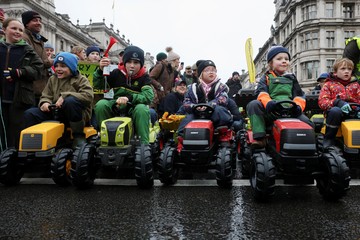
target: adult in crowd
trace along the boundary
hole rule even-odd
[[[343,52],[343,57],[350,59],[354,64],[353,75],[359,79],[360,77],[360,35],[348,39],[345,43],[346,45]]]
[[[321,90],[323,86],[324,85],[326,80],[329,76],[329,73],[325,72],[327,73],[322,73],[317,79],[317,85],[315,86],[313,90]]]
[[[183,79],[186,83],[186,85],[191,85],[192,83],[196,83],[196,79],[194,77],[192,69],[192,65],[191,67],[190,65],[185,67],[185,71],[183,75],[182,76],[182,81]]]
[[[191,68],[192,68],[193,82],[194,83],[198,83],[198,78],[197,67],[196,63],[194,63]]]
[[[34,85],[35,101],[37,105],[43,90],[50,76],[48,69],[53,65],[53,59],[50,57],[48,57],[44,48],[44,43],[48,41],[45,37],[40,34],[42,27],[42,19],[39,13],[32,11],[27,11],[22,14],[22,22],[25,27],[25,31],[23,37],[26,42],[33,47],[38,56],[42,59],[43,65],[42,73],[40,77],[34,81]]]
[[[77,56],[79,62],[80,61],[85,61],[86,59],[86,53],[84,48],[80,46],[75,46],[71,49],[71,53],[72,53]]]
[[[187,88],[187,84],[185,80],[179,79],[181,80],[176,81],[175,84],[174,92],[169,93],[160,104],[158,111],[159,116],[162,116],[164,112],[168,112],[170,114],[176,114],[182,105],[184,100],[184,96],[186,92]]]
[[[90,46],[86,49],[86,53],[87,61],[93,63],[99,63],[100,59],[100,51],[101,51],[99,47],[94,45],[91,46]]]
[[[23,127],[23,112],[35,104],[35,99],[33,89],[33,81],[40,77],[43,66],[42,60],[34,50],[23,40],[24,26],[20,21],[14,18],[8,18],[4,21],[3,26],[5,37],[0,40],[0,78],[1,82],[0,87],[0,102],[1,106],[0,111],[0,151],[4,150],[8,147],[18,147],[20,131]]]
[[[226,84],[229,88],[229,92],[228,94],[231,99],[235,100],[235,96],[239,91],[242,87],[240,80],[240,74],[236,71],[235,70],[232,74],[232,77],[227,80]]]

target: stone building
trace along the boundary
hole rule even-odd
[[[55,47],[55,52],[66,51],[71,51],[71,47],[78,45],[85,48],[91,45],[98,45],[100,48],[105,50],[109,45],[110,37],[116,38],[117,42],[110,49],[109,55],[114,62],[118,62],[118,53],[131,43],[129,39],[125,40],[125,34],[120,34],[119,30],[114,31],[112,23],[109,28],[105,23],[105,19],[101,22],[92,22],[91,18],[88,25],[79,25],[79,19],[76,25],[70,21],[70,17],[66,14],[56,13],[55,8],[54,0],[0,0],[0,8],[4,8],[6,17],[13,17],[21,20],[21,14],[26,11],[31,10],[38,12],[41,15],[43,26],[41,34],[49,40],[47,41]],[[154,57],[150,56],[150,53],[147,53],[145,59],[145,65],[149,68],[154,65]]]
[[[257,75],[256,78],[260,78],[267,68],[266,55],[269,48],[274,44],[280,44],[288,48],[292,57],[291,62],[291,71],[295,73],[301,85],[304,90],[310,89],[315,86],[317,77],[323,72],[327,72],[332,71],[332,66],[336,58],[342,57],[343,50],[345,46],[345,41],[349,38],[360,34],[360,1],[356,0],[274,0],[275,8],[274,24],[270,29],[270,37],[267,39],[254,60]],[[248,81],[244,84],[249,87]]]

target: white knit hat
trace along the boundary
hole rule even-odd
[[[167,61],[172,61],[176,59],[180,59],[180,55],[176,54],[178,53],[173,52],[173,51],[172,47],[167,47],[166,50],[168,54],[167,59]]]

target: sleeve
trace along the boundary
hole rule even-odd
[[[187,90],[184,97],[184,101],[182,107],[181,106],[178,112],[181,112],[181,114],[188,113],[188,114],[192,113],[192,107],[199,102],[197,100],[195,97],[195,94],[192,92],[196,92],[196,89],[198,85],[194,83],[195,84],[190,85]]]
[[[100,90],[104,90],[105,88],[105,83],[104,79],[103,72],[99,67],[98,69],[94,71],[93,76],[93,85],[94,89]]]
[[[290,76],[293,80],[294,84],[293,85],[293,89],[292,93],[293,97],[293,101],[299,106],[301,107],[302,111],[304,111],[306,106],[306,101],[305,94],[301,88],[299,83],[295,75],[293,74],[290,75]]]
[[[264,107],[265,109],[267,104],[267,103],[272,100],[269,93],[269,89],[266,80],[267,82],[267,78],[266,75],[263,75],[259,82],[255,92],[255,95],[257,95],[257,100],[261,102]]]
[[[131,102],[136,105],[137,104],[142,104],[149,105],[153,102],[154,98],[154,93],[153,89],[150,84],[151,84],[151,81],[148,75],[147,74],[143,80],[143,82],[140,93],[134,92],[128,95],[127,96],[130,102]]]
[[[215,103],[217,105],[227,106],[229,98],[227,92],[228,94],[229,89],[227,85],[220,82],[219,81],[218,86],[215,87],[218,89],[215,94],[215,99],[214,99],[208,102],[211,104],[211,103]]]
[[[41,59],[33,49],[29,46],[27,49],[27,52],[23,59],[22,64],[20,68],[21,73],[20,80],[32,82],[36,80],[37,79],[41,78],[42,71],[44,67],[43,63]]]
[[[323,86],[320,92],[318,100],[318,104],[321,109],[325,111],[325,110],[329,110],[332,106],[333,108],[333,103],[335,99],[332,99],[331,96],[331,82],[326,82]]]
[[[149,74],[151,80],[151,84],[153,85],[155,89],[159,90],[161,87],[161,85],[158,80],[159,79],[161,74],[162,74],[162,68],[165,67],[161,64],[156,64],[152,70]]]
[[[55,81],[58,80],[56,76],[54,75],[52,76],[51,76],[46,85],[44,89],[40,98],[38,106],[41,107],[42,104],[46,102],[51,103],[49,104],[55,103],[54,98],[53,84],[54,78],[56,78]]]

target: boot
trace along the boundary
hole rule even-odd
[[[74,149],[78,146],[80,146],[85,143],[86,143],[85,135],[83,131],[84,131],[84,127],[85,125],[83,119],[82,121],[74,122],[70,122],[70,126],[72,131],[73,138],[73,142],[72,147]]]
[[[335,140],[338,129],[339,128],[335,127],[337,128],[326,126],[326,129],[323,142],[323,149],[326,150],[327,150],[335,145]]]

